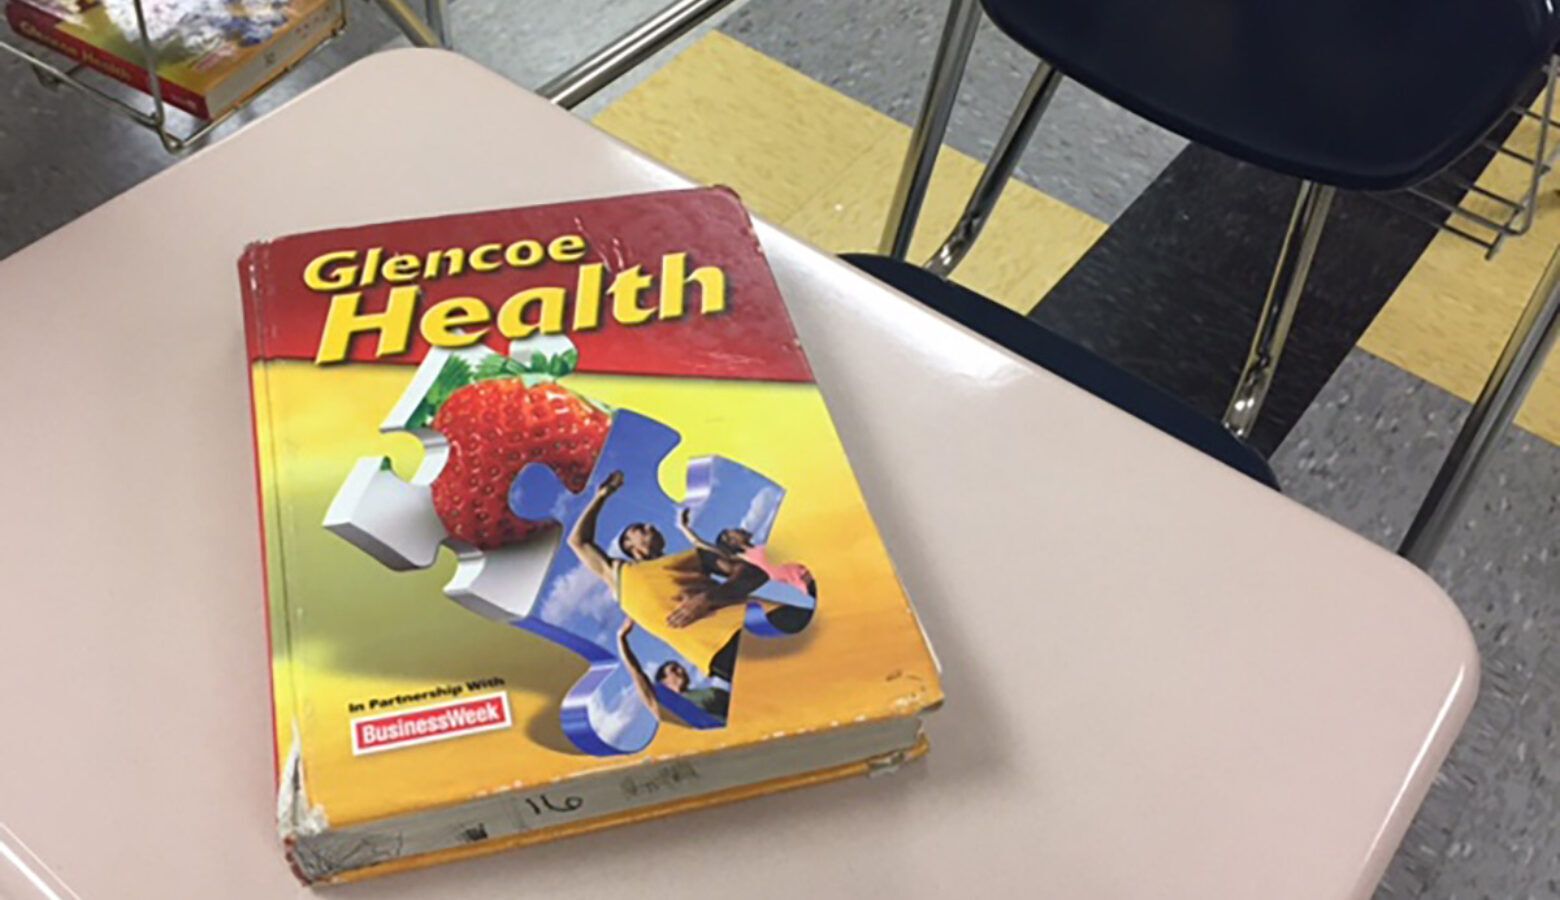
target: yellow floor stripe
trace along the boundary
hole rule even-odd
[[[1531,233],[1508,241],[1494,260],[1485,260],[1484,249],[1451,234],[1438,234],[1361,340],[1360,347],[1469,401],[1476,397],[1551,254],[1560,246],[1560,196],[1551,183],[1540,195],[1539,212]],[[1517,423],[1553,443],[1560,444],[1560,359],[1552,359],[1539,377]],[[1530,168],[1499,155],[1482,175],[1479,185],[1512,198],[1523,193]],[[1507,145],[1531,155],[1537,136],[1536,123],[1526,119]],[[1493,219],[1502,212],[1494,201],[1475,197],[1469,207]]]
[[[600,114],[594,121],[608,132],[699,181],[732,186],[755,213],[829,252],[876,249],[890,196],[908,141],[909,128],[719,33],[711,33]],[[956,280],[1019,312],[1027,312],[1105,231],[1107,225],[1025,184],[1011,181],[981,241],[956,274]],[[958,213],[979,172],[979,162],[944,147],[912,254],[918,260],[930,254]]]

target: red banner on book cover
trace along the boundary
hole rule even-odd
[[[484,343],[504,353],[510,341],[542,332],[566,335],[578,347],[581,372],[810,382],[813,378],[747,215],[734,193],[693,189],[332,230],[251,245],[241,264],[251,323],[250,359],[419,363],[431,345],[451,347]]]

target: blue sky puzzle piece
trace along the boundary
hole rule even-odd
[[[586,568],[565,544],[558,546],[530,614],[511,623],[562,645],[583,656],[591,667],[566,695],[561,716],[566,736],[583,751],[601,756],[635,752],[647,746],[658,728],[654,715],[639,699],[616,651],[616,634],[625,619],[611,588]],[[532,464],[521,471],[511,487],[509,503],[516,515],[532,521],[556,521],[568,534],[603,480],[615,470],[624,473],[624,484],[603,507],[597,523],[596,542],[611,556],[621,558],[616,537],[631,523],[651,523],[664,535],[667,555],[692,549],[676,526],[681,507],[659,488],[659,466],[682,439],[676,431],[657,421],[628,410],[619,410],[586,488],[578,494],[567,489],[550,468]],[[767,539],[785,494],[781,487],[745,466],[717,456],[691,461],[688,474],[690,517],[697,533],[711,540],[723,527],[746,527],[760,543]],[[668,659],[675,659],[695,675],[708,675],[641,626],[630,633],[630,644],[649,674]],[[725,723],[658,685],[657,694],[664,705],[693,727],[719,727]],[[754,594],[769,601],[812,610],[813,598],[789,586],[771,582]],[[769,624],[759,603],[748,608],[745,627],[766,637],[787,634]],[[700,677],[694,686],[708,684]]]

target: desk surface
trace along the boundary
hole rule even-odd
[[[892,777],[837,784],[341,889],[340,897],[445,898],[652,896],[836,896],[864,887],[886,896],[1030,896],[1066,898],[1331,898],[1369,895],[1474,700],[1478,662],[1465,622],[1431,580],[1393,556],[770,227],[761,236],[876,515],[945,666],[948,705],[931,720],[932,755]],[[247,241],[301,230],[681,186],[686,181],[474,64],[433,50],[375,55],[279,111],[0,264],[0,364],[10,423],[0,449],[0,560],[7,618],[0,636],[5,741],[0,741],[0,820],[82,898],[300,896],[275,841],[265,648],[245,366],[235,261]],[[0,897],[31,895],[0,852]]]

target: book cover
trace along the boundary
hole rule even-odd
[[[345,877],[533,840],[866,770],[882,728],[910,721],[942,700],[935,663],[867,507],[746,213],[729,190],[698,189],[409,221],[300,235],[252,245],[241,260],[267,575],[281,828],[307,881]],[[443,817],[440,838],[408,826],[365,839],[367,826],[476,803],[481,811]],[[804,741],[839,733],[829,766]],[[774,760],[747,765],[745,753],[774,750]],[[351,842],[309,840],[356,828]],[[919,753],[918,726],[903,749]],[[724,770],[700,762],[723,752]]]
[[[341,0],[143,0],[148,34],[157,53],[159,79],[166,103],[205,120],[217,117],[251,95],[345,25]],[[143,92],[150,91],[136,13],[131,0],[7,0],[6,17],[14,32]]]

